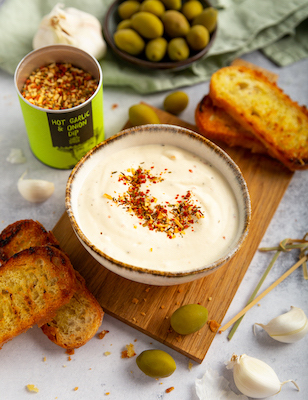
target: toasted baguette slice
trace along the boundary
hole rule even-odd
[[[59,247],[59,244],[57,240],[54,236],[52,232],[47,232],[43,226],[39,222],[32,220],[23,220],[17,221],[7,226],[0,234],[0,265],[12,256],[20,251],[30,247],[36,246],[47,245],[51,245]]]
[[[76,289],[76,279],[74,270],[67,256],[60,250],[54,247],[48,246],[38,246],[24,250],[9,258],[0,268],[0,347],[6,342],[36,324],[40,326],[53,318],[57,310],[71,299]]]
[[[76,291],[70,301],[58,310],[53,319],[41,327],[50,340],[62,347],[67,348],[77,348],[83,345],[93,337],[101,324],[104,313],[101,307],[95,298],[87,288],[83,277],[75,270],[77,285]],[[59,244],[52,232],[47,232],[39,222],[31,220],[22,220],[14,223],[5,228],[0,235],[0,267],[1,265],[1,257],[3,262],[16,253],[32,246],[38,246],[48,244],[59,247]]]
[[[195,119],[197,127],[200,133],[209,139],[215,141],[220,141],[226,143],[229,147],[238,146],[250,149],[252,152],[257,153],[267,154],[267,151],[264,145],[249,131],[244,128],[221,108],[214,106],[210,97],[206,94],[197,107],[195,113]]]
[[[274,83],[269,81],[261,72],[241,66],[231,66],[220,69],[213,74],[210,83],[210,97],[215,105],[222,108],[241,125],[248,130],[265,145],[270,154],[278,159],[291,170],[308,169],[308,110],[294,102]]]
[[[76,270],[77,286],[77,290],[70,301],[70,302],[60,308],[57,312],[56,316],[50,321],[41,327],[42,331],[46,334],[48,338],[56,344],[67,349],[73,349],[81,347],[89,341],[96,333],[102,322],[104,312],[95,298],[87,288],[83,278]]]

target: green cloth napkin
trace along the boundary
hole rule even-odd
[[[132,87],[136,91],[140,93],[152,93],[192,85],[209,80],[212,74],[218,69],[229,64],[234,59],[246,53],[259,49],[269,58],[278,65],[284,66],[304,58],[308,57],[308,0],[212,0],[212,4],[219,9],[218,28],[216,39],[208,54],[201,60],[197,61],[188,68],[181,71],[156,71],[142,70],[120,61],[112,53],[109,48],[105,58],[100,61],[103,71],[103,80],[104,86]],[[26,54],[32,50],[32,39],[43,16],[49,13],[58,0],[0,0],[0,68],[13,74],[18,63]],[[63,2],[66,7],[74,7],[92,14],[102,21],[109,6],[113,0],[68,0]]]

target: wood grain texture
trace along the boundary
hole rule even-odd
[[[207,324],[197,333],[185,336],[181,336],[170,330],[169,318],[175,309],[182,305],[192,303],[199,303],[208,308],[209,318],[221,323],[258,247],[261,240],[292,177],[293,173],[287,170],[283,165],[268,157],[254,154],[242,148],[228,148],[225,144],[218,143],[234,160],[240,168],[247,183],[251,198],[252,208],[252,218],[249,234],[244,244],[235,257],[213,274],[196,281],[176,286],[162,287],[150,286],[130,281],[109,271],[94,260],[84,249],[76,237],[72,229],[67,214],[63,215],[53,230],[63,249],[68,253],[73,265],[82,275],[85,279],[89,288],[99,301],[105,312],[172,348],[197,362],[202,362],[215,336]],[[197,131],[196,127],[179,119],[161,110],[155,109],[162,123],[182,126]]]

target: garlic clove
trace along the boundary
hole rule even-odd
[[[256,325],[260,326],[274,339],[281,342],[286,343],[293,343],[303,338],[307,334],[308,330],[308,321],[307,317],[302,309],[295,307],[291,306],[291,310],[273,319],[266,325],[259,323],[255,323],[254,326]]]
[[[36,203],[40,203],[45,201],[53,194],[54,190],[54,184],[51,182],[43,180],[31,179],[24,179],[26,172],[19,178],[17,185],[18,190],[22,197],[26,200],[30,202]]]
[[[233,355],[230,361],[226,363],[227,369],[233,369],[233,376],[235,384],[239,391],[245,395],[252,398],[263,398],[272,396],[280,392],[282,385],[288,382],[292,382],[299,391],[298,385],[292,380],[280,382],[274,370],[269,365],[262,361],[244,354],[240,356]]]

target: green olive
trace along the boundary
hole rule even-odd
[[[181,11],[190,22],[192,20],[203,11],[203,6],[201,2],[197,0],[190,0],[192,1],[188,1],[183,4]]]
[[[161,19],[163,23],[165,31],[166,34],[171,38],[184,37],[189,32],[190,26],[190,25],[188,21],[184,15],[179,11],[175,10],[168,10],[162,15]]]
[[[188,95],[185,92],[181,91],[176,91],[167,95],[164,101],[164,109],[168,112],[172,114],[177,115],[183,111],[187,106],[189,101]]]
[[[167,353],[161,350],[155,349],[150,350],[146,350],[139,354],[136,360],[137,365],[140,369],[143,372],[147,375],[153,378],[163,378],[172,375],[176,368],[176,364],[173,358]]]
[[[189,304],[183,306],[179,308],[172,314],[170,322],[173,330],[178,333],[184,335],[190,334],[195,332],[199,330],[206,324],[208,317],[208,310],[204,307],[198,304]]]
[[[158,37],[149,41],[146,45],[145,50],[146,58],[151,61],[155,62],[159,62],[165,55],[167,50],[167,46],[168,44],[166,39],[162,37]]]
[[[130,122],[133,126],[149,124],[159,124],[160,122],[159,118],[156,113],[152,108],[145,104],[140,103],[142,104],[137,104],[130,107],[129,110],[129,120]]]
[[[153,39],[162,36],[164,31],[164,27],[162,21],[155,15],[149,12],[144,11],[140,11],[131,17],[132,27],[144,38],[149,39]]]
[[[120,29],[115,32],[113,36],[115,44],[118,48],[132,55],[136,55],[140,54],[143,50],[145,46],[145,43],[141,36],[135,31],[134,30],[129,28],[124,28],[126,29]]]
[[[117,26],[117,30],[123,29],[127,29],[131,28],[131,21],[130,19],[127,19],[120,21],[118,25]]]
[[[202,25],[206,27],[210,34],[211,33],[213,32],[215,28],[217,23],[218,11],[212,7],[207,7],[209,8],[206,8],[192,20],[192,25]]]
[[[167,9],[180,10],[180,9],[182,5],[182,1],[180,0],[162,0],[162,1]]]
[[[157,16],[160,17],[161,17],[165,10],[165,7],[163,3],[159,0],[146,0],[142,2],[140,6],[140,11],[146,11],[152,13]]]
[[[196,51],[200,51],[205,48],[208,44],[210,39],[210,36],[208,31],[206,27],[202,25],[195,25],[190,28],[190,30],[186,36],[186,39],[188,44],[191,49]]]
[[[123,2],[118,6],[118,13],[120,17],[122,20],[127,19],[128,19],[134,14],[139,11],[140,5],[140,4],[138,1],[134,0],[127,0]]]
[[[189,47],[185,39],[177,37],[170,40],[169,44],[168,42],[167,52],[169,56],[169,58],[173,61],[180,61],[184,60],[188,58],[190,53]]]

